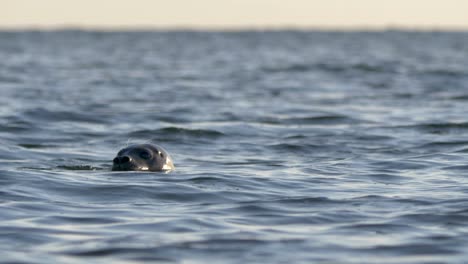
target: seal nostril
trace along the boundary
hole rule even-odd
[[[120,158],[120,162],[122,163],[126,163],[130,161],[130,158],[128,156],[124,156]]]
[[[120,163],[120,161],[118,157],[117,157],[113,159],[113,163],[118,164]]]

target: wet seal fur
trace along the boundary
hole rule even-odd
[[[167,151],[161,147],[155,144],[134,144],[136,145],[131,145],[119,151],[117,155],[113,160],[113,164],[112,171],[167,171],[175,169],[172,159]]]

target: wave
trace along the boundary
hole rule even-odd
[[[392,73],[396,72],[396,69],[388,63],[374,64],[364,62],[354,63],[349,64],[344,62],[328,63],[318,62],[320,63],[301,64],[303,63],[293,63],[284,65],[263,67],[262,70],[267,73],[275,73],[279,72],[286,73],[302,73],[315,71],[319,71],[337,74],[339,73],[350,72],[373,73]]]
[[[287,117],[283,118],[267,117],[262,117],[255,120],[255,121],[266,124],[285,125],[334,125],[354,123],[360,121],[345,115],[331,114],[329,115],[308,116],[302,117]]]
[[[442,135],[455,133],[457,134],[464,133],[468,132],[468,122],[462,122],[458,123],[452,122],[442,122],[440,123],[429,123],[412,125],[408,125],[388,127],[388,128],[393,129],[410,129],[419,131],[425,133]]]
[[[161,129],[149,130],[148,129],[142,130],[134,131],[129,134],[130,137],[151,138],[178,138],[182,137],[197,138],[218,138],[224,136],[225,134],[216,130],[206,129],[192,129],[177,127],[166,127]]]

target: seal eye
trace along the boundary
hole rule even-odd
[[[149,152],[145,151],[144,151],[139,154],[141,158],[145,159],[149,159],[151,158],[151,154]]]
[[[161,152],[159,152],[159,155],[163,158],[164,158],[164,154]]]

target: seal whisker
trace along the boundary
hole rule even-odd
[[[125,147],[127,147],[131,145],[133,140],[132,140],[131,136],[130,138],[128,138],[125,144]]]

